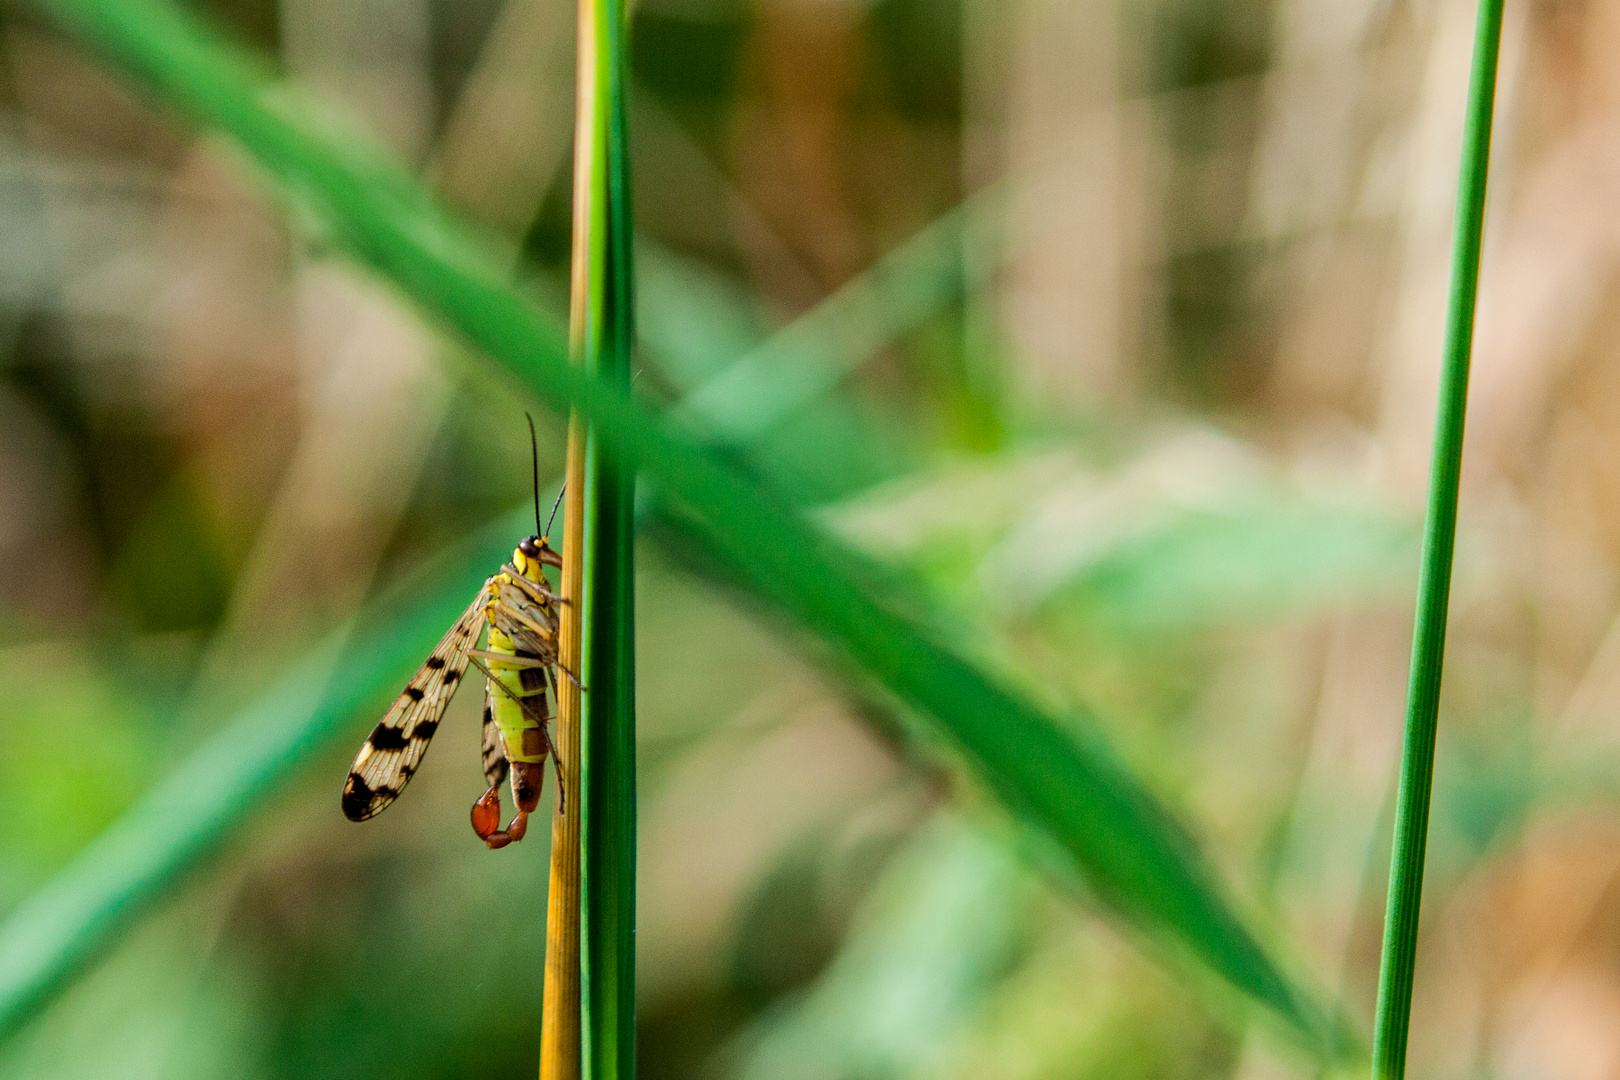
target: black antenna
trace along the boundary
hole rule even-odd
[[[552,523],[553,523],[566,491],[566,479],[561,487],[546,527],[546,531],[542,536],[548,536]]]
[[[544,532],[539,531],[540,521],[538,451],[534,421],[529,413],[525,412],[531,434],[531,442],[533,473],[533,495],[537,530],[536,537],[545,536]]]

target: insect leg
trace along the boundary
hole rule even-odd
[[[527,613],[500,599],[499,594],[490,597],[490,605],[497,608],[517,622],[538,635],[543,642],[555,642],[555,634],[537,623]],[[588,692],[576,675],[557,659],[551,661],[581,692]]]
[[[535,658],[475,649],[468,651],[467,655],[475,659],[492,660],[506,664],[516,669],[528,669],[548,667],[551,662]]]
[[[498,593],[489,600],[489,606],[499,608],[507,616],[544,641],[555,641],[556,633],[556,626],[547,626],[540,622],[532,615],[523,609],[501,599]],[[542,611],[542,615],[548,614]]]
[[[534,719],[540,725],[540,729],[544,733],[550,718],[544,714],[535,712],[528,699],[515,694],[491,673],[487,666],[475,655],[468,653],[471,660],[486,676],[490,685],[495,687],[518,705],[530,719]],[[548,753],[550,743],[547,736]]]
[[[582,685],[576,676],[565,666],[559,661],[555,662],[555,667],[573,683],[582,693],[586,692],[586,688]]]
[[[508,574],[509,581],[538,601],[565,604],[569,603],[566,599],[550,591],[546,586],[536,583],[520,574],[511,564],[506,564],[503,568]]]

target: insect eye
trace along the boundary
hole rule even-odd
[[[530,537],[521,541],[519,545],[519,550],[526,556],[532,559],[538,559],[539,555],[539,549],[536,543],[536,538]]]

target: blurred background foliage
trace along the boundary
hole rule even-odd
[[[1041,701],[1093,709],[1131,766],[1192,823],[1246,907],[1365,1025],[1372,1003],[1460,120],[1473,6],[1460,0],[645,0],[635,7],[633,108],[644,395],[686,408],[733,455],[878,561],[916,572],[975,647]],[[522,404],[379,286],[288,224],[227,147],[147,108],[25,6],[4,5],[0,20],[0,842],[0,908],[14,907],[385,585],[528,499]],[[638,565],[642,747],[641,1070],[648,1078],[1273,1077],[1302,1068],[1151,943],[1035,872],[1020,839],[965,786],[907,754],[886,703],[840,683],[673,535],[652,531]],[[1620,1077],[1620,870],[1614,710],[1620,695],[1620,488],[1611,160],[1620,121],[1620,4],[1517,4],[1509,12],[1411,1067],[1422,1076]],[[0,1055],[0,1076],[529,1076],[538,1034],[545,845],[489,856],[464,823],[477,787],[475,703],[459,700],[411,797],[363,830],[334,807],[350,739],[339,739]],[[200,7],[385,143],[502,244],[528,287],[560,309],[568,246],[574,14],[563,0],[216,0]],[[563,428],[553,420],[541,454],[560,472]]]

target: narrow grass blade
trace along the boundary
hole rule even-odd
[[[37,4],[141,80],[158,98],[231,135],[331,237],[477,346],[560,412],[574,407],[592,426],[592,436],[690,510],[720,552],[759,596],[796,618],[947,733],[985,786],[1083,865],[1099,893],[1140,921],[1167,931],[1238,989],[1265,1005],[1322,1055],[1341,1049],[1342,1027],[1251,935],[1184,828],[1092,735],[1077,737],[905,615],[857,557],[794,512],[781,498],[749,482],[694,440],[677,435],[617,385],[572,367],[559,326],[514,290],[474,236],[441,213],[423,191],[347,134],[329,132],[285,105],[246,61],[159,0],[36,0]],[[1067,728],[1088,726],[1078,717]]]
[[[1404,1076],[1435,752],[1435,744],[1458,501],[1467,392],[1482,237],[1491,130],[1503,9],[1502,0],[1479,0],[1462,149],[1445,338],[1411,668],[1375,1026],[1373,1074],[1375,1080],[1397,1080]]]

